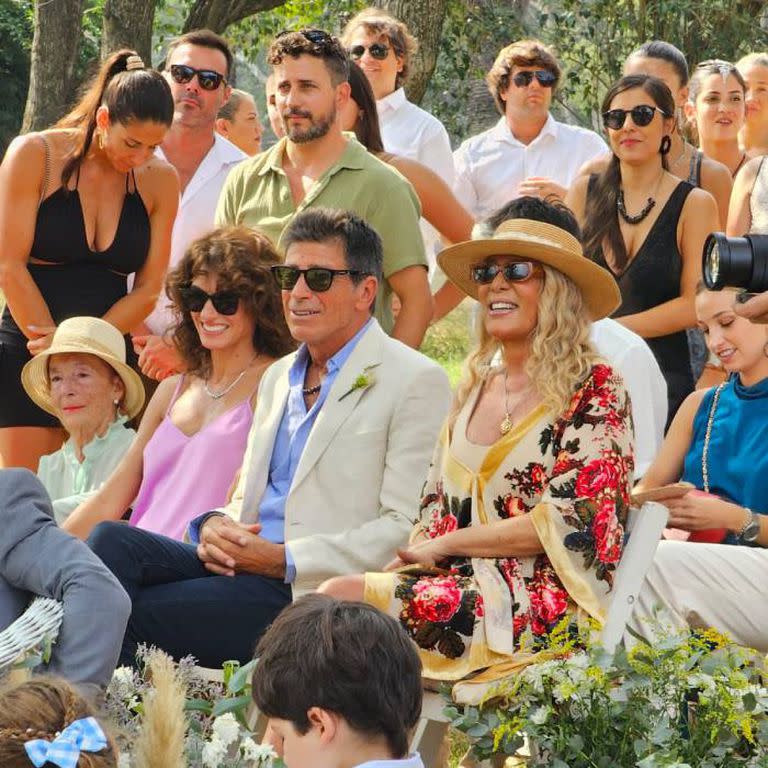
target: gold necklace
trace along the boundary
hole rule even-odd
[[[504,376],[505,404],[505,414],[499,426],[500,433],[503,436],[509,433],[514,426],[514,422],[512,418],[513,411],[518,408],[520,404],[524,401],[525,397],[529,392],[531,388],[530,386],[522,391],[522,395],[515,404],[514,408],[510,410],[509,405],[509,393],[507,385],[507,378],[508,372],[505,367]]]

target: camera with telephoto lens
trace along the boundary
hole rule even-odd
[[[704,282],[708,290],[721,290],[727,286],[745,289],[750,294],[768,291],[768,235],[751,234],[740,237],[729,237],[720,231],[709,235],[704,245],[702,269]]]

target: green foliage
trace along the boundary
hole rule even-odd
[[[554,642],[540,662],[500,685],[480,707],[448,707],[446,713],[453,718],[453,725],[472,740],[476,754],[483,757],[495,753],[513,754],[523,745],[525,734],[531,746],[530,768],[565,766],[569,768],[610,768],[614,766],[646,768],[734,768],[738,766],[765,766],[768,762],[768,691],[764,683],[764,661],[754,652],[736,646],[712,629],[694,634],[666,634],[661,631],[653,646],[641,642],[628,653],[620,648],[613,657],[583,636],[580,642],[587,650],[575,653],[570,640]]]
[[[421,347],[421,352],[439,363],[445,368],[452,385],[456,384],[459,380],[463,364],[472,343],[470,330],[472,321],[471,314],[472,302],[464,302],[440,321],[428,329]]]
[[[2,110],[0,110],[0,159],[14,136],[18,133],[21,125],[28,86],[30,62],[30,52],[33,30],[33,5],[31,0],[0,0],[0,38],[3,42],[0,48],[0,76],[3,82],[2,95]]]

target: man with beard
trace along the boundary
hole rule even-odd
[[[295,214],[311,206],[354,211],[377,231],[384,245],[383,275],[376,302],[375,315],[386,333],[418,349],[432,314],[432,302],[427,277],[427,263],[419,227],[420,206],[411,185],[393,169],[370,154],[352,136],[342,133],[336,114],[350,101],[349,64],[346,52],[336,38],[317,28],[279,34],[267,53],[275,77],[276,105],[287,133],[272,149],[238,166],[229,177],[222,192],[216,214],[216,225],[239,224],[259,228],[279,246],[283,232]],[[395,321],[392,311],[393,294],[399,299],[400,309]]]
[[[180,181],[181,197],[172,235],[169,270],[179,262],[190,243],[213,229],[213,217],[220,192],[229,172],[246,157],[245,153],[215,132],[216,115],[229,98],[231,89],[228,83],[232,62],[232,55],[226,40],[212,31],[203,29],[187,33],[174,40],[168,50],[163,73],[170,86],[175,105],[173,123],[157,153],[176,168]],[[143,326],[135,331],[133,342],[143,374],[158,381],[176,372],[181,364],[180,356],[165,334],[172,328],[174,322],[168,297],[163,293]]]

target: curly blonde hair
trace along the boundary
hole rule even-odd
[[[573,396],[590,373],[593,366],[600,361],[590,340],[591,321],[580,290],[572,280],[558,270],[543,264],[544,278],[538,302],[538,319],[530,338],[530,352],[524,368],[543,403],[557,415],[566,410]],[[451,426],[471,393],[480,382],[485,382],[494,371],[494,361],[502,350],[502,343],[486,331],[483,314],[478,320],[478,340],[465,363],[464,372],[458,387],[450,420]]]

